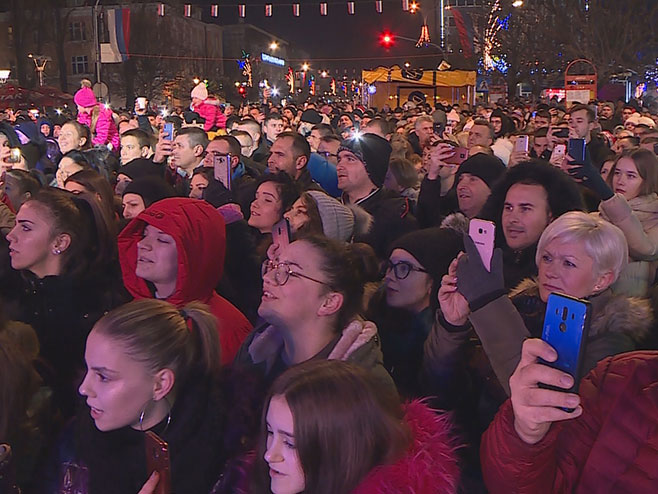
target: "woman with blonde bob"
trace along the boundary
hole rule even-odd
[[[252,405],[240,407],[247,390],[235,397],[228,387],[229,381],[221,372],[216,320],[206,306],[197,302],[189,303],[180,310],[166,302],[150,298],[129,303],[110,312],[96,323],[87,340],[85,355],[87,372],[79,389],[88,406],[77,415],[68,449],[60,446],[59,451],[73,451],[73,457],[59,457],[61,485],[55,492],[126,493],[151,493],[158,481],[157,475],[147,470],[145,454],[145,432],[151,431],[168,443],[171,462],[172,492],[208,493],[225,471],[228,460],[242,452],[242,440],[255,424],[244,427]],[[217,486],[215,492],[235,492],[227,485]],[[77,485],[70,486],[73,478]]]
[[[500,384],[509,396],[509,379],[519,362],[523,342],[527,337],[541,337],[546,304],[549,295],[554,292],[589,300],[592,306],[592,316],[583,363],[583,375],[595,367],[596,363],[605,357],[634,350],[649,332],[653,318],[647,301],[613,293],[610,288],[627,264],[628,246],[621,230],[605,220],[580,212],[569,212],[559,217],[546,228],[539,240],[536,257],[538,275],[536,279],[527,279],[507,296],[502,285],[502,256],[498,248],[494,253],[490,273],[485,269],[472,241],[465,240],[466,252],[453,261],[439,291],[441,316],[437,319],[448,327],[465,326],[469,320],[478,335]],[[430,335],[435,345],[446,338],[439,323]],[[465,343],[465,337],[458,343],[454,331],[451,335],[452,347],[444,348],[442,352],[454,352],[456,345]]]
[[[445,415],[438,415],[418,400],[401,406],[397,395],[381,385],[371,374],[357,365],[335,360],[317,360],[292,367],[275,381],[268,396],[263,416],[258,454],[251,494],[298,494],[302,493],[325,494],[372,494],[384,492],[413,492],[419,494],[456,493],[459,473],[450,423]]]

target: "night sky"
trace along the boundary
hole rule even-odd
[[[379,44],[379,36],[383,31],[388,30],[395,34],[415,39],[419,36],[423,18],[423,13],[411,14],[402,10],[400,0],[384,0],[382,14],[376,13],[374,0],[356,0],[356,15],[347,15],[347,1],[328,2],[328,16],[320,16],[319,2],[300,0],[301,8],[300,17],[293,17],[291,0],[272,0],[273,8],[273,17],[264,17],[264,0],[243,0],[247,6],[245,22],[253,24],[290,42],[293,46],[303,49],[311,55],[311,60],[316,60],[321,65],[329,65],[329,60],[320,62],[320,59],[331,59],[334,66],[342,60],[346,66],[367,66],[388,65],[408,59],[415,60],[432,68],[440,61],[439,52],[433,48],[417,49],[411,41],[398,40],[389,51]],[[223,6],[220,0],[220,24],[229,24],[238,22],[238,6]],[[432,41],[438,43],[440,37],[431,26],[433,17],[430,12],[424,14],[428,16]],[[431,58],[415,57],[429,54],[437,55]],[[231,4],[236,5],[243,1],[230,0]],[[393,59],[375,59],[378,57],[396,57]],[[365,60],[347,60],[361,57]]]

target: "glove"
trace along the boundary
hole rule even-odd
[[[503,274],[503,257],[501,248],[494,249],[491,264],[491,271],[487,271],[471,237],[465,234],[464,243],[466,255],[461,258],[457,267],[457,287],[460,293],[466,298],[472,311],[478,310],[497,298],[506,293]]]
[[[596,193],[604,201],[609,199],[614,196],[614,193],[607,183],[602,178],[599,171],[592,164],[589,150],[586,149],[584,164],[570,164],[569,169],[569,175],[576,179],[580,180],[584,185]]]

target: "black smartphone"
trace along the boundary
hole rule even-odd
[[[547,362],[541,359],[541,363],[560,370],[574,377],[574,385],[569,389],[560,388],[540,383],[540,386],[562,392],[577,393],[582,370],[582,364],[591,317],[591,305],[588,301],[558,293],[551,293],[548,298],[542,334],[542,339],[548,343],[556,350],[558,357],[555,362]],[[564,408],[565,411],[571,412],[575,409]]]
[[[433,131],[438,137],[442,136],[445,126],[444,124],[440,122],[437,122],[433,124]]]
[[[584,164],[585,160],[585,156],[586,146],[585,139],[569,139],[567,147],[567,153],[573,158],[575,163],[580,164]]]
[[[564,127],[566,128],[560,128],[556,130],[553,132],[553,136],[559,138],[568,138],[569,136],[569,128]]]
[[[284,218],[275,224],[272,229],[272,237],[273,243],[281,247],[289,245],[291,237],[290,225],[287,219]]]
[[[171,468],[168,443],[151,431],[145,432],[145,447],[147,470],[148,477],[156,470],[159,475],[159,480],[154,492],[156,494],[171,494]]]

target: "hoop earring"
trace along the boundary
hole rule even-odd
[[[143,421],[150,403],[152,402],[155,403],[155,400],[150,400],[142,409],[140,414],[139,423],[139,427],[140,431],[145,432],[143,428]],[[167,415],[167,421],[164,430],[158,435],[163,435],[167,431],[171,421],[171,406],[166,398],[164,398],[165,403],[166,403],[168,408]]]

